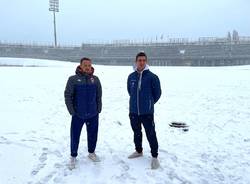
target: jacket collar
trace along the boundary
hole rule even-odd
[[[84,72],[83,71],[81,67],[79,66],[81,65],[77,66],[75,73],[78,75],[82,75],[93,76],[94,72],[94,68],[93,67],[91,68],[92,70],[90,74],[88,74]]]
[[[133,70],[139,73],[143,73],[145,71],[149,70],[149,65],[147,63],[145,67],[141,72],[138,71],[136,66],[135,64],[133,68],[135,69]]]

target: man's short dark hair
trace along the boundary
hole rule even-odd
[[[86,57],[83,57],[82,59],[81,57],[80,64],[82,64],[82,62],[86,60],[91,62],[91,59]]]
[[[140,57],[145,57],[147,61],[147,56],[145,52],[139,52],[136,56],[136,62],[139,56]]]

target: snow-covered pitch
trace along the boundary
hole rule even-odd
[[[102,161],[98,163],[91,162],[87,157],[86,129],[82,131],[77,168],[71,171],[67,167],[69,160],[69,134],[71,118],[66,109],[64,102],[64,90],[68,77],[74,74],[77,64],[53,61],[25,59],[14,59],[0,58],[0,64],[16,65],[13,67],[0,67],[0,174],[0,184],[50,183],[71,184],[107,184],[114,183],[131,184],[135,183],[144,184],[164,183],[171,184],[250,184],[250,66],[218,67],[151,67],[150,69],[160,77],[162,89],[162,96],[155,108],[155,122],[159,145],[159,159],[162,167],[157,170],[150,170],[150,149],[144,133],[143,142],[144,156],[134,160],[128,160],[127,156],[134,151],[133,136],[128,116],[128,96],[126,86],[127,77],[132,71],[132,67],[116,66],[95,66],[95,74],[100,78],[103,88],[103,110],[100,116],[99,138],[96,150]],[[183,122],[189,126],[189,132],[168,126],[172,121]],[[49,66],[47,67],[15,67],[20,64],[27,66]]]

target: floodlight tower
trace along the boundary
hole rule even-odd
[[[54,46],[57,47],[57,40],[56,25],[56,12],[59,12],[59,0],[49,0],[49,7],[50,5],[49,11],[52,11],[53,12],[54,22]]]

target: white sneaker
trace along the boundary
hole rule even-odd
[[[94,153],[89,153],[88,158],[92,160],[94,162],[100,162],[100,158]]]
[[[76,161],[76,157],[72,157],[71,156],[70,161],[68,166],[70,170],[71,170],[75,169]]]
[[[159,160],[156,158],[152,158],[151,165],[151,169],[158,169],[160,166]]]
[[[127,159],[132,159],[137,158],[143,156],[143,155],[142,151],[141,153],[139,153],[136,151],[127,157],[129,158]]]

